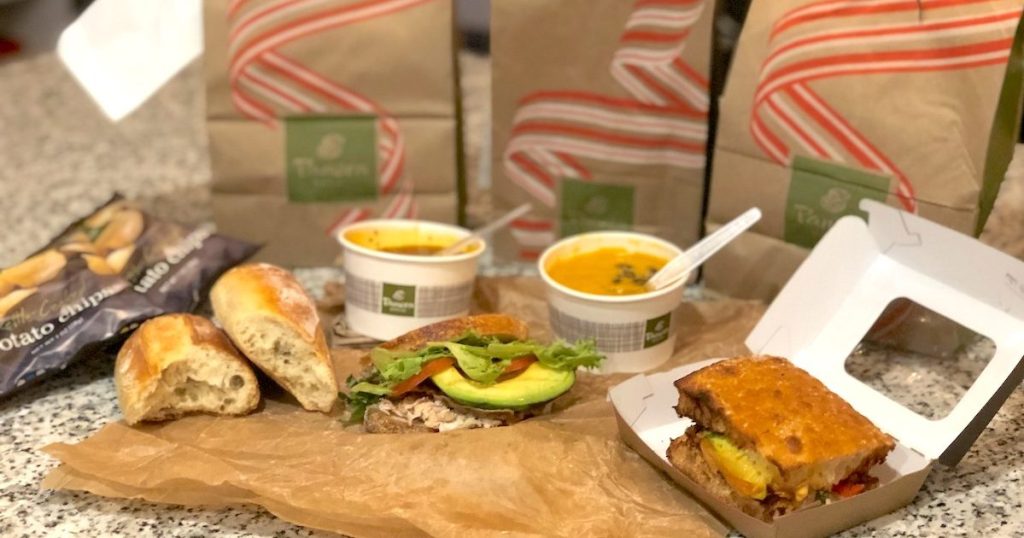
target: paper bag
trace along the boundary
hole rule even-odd
[[[497,207],[504,210],[530,201],[536,211],[512,224],[511,232],[497,236],[497,253],[507,259],[532,259],[557,238],[591,230],[631,229],[664,237],[678,244],[690,244],[699,234],[703,199],[711,30],[715,6],[708,0],[676,0],[660,2],[612,0],[496,0],[492,1],[493,186]]]
[[[48,475],[43,487],[89,491],[101,495],[191,505],[256,504],[295,524],[357,536],[593,536],[718,536],[726,529],[684,492],[628,448],[618,437],[613,410],[606,398],[607,389],[628,376],[604,376],[583,373],[570,393],[556,400],[552,413],[507,427],[426,434],[364,434],[339,422],[338,409],[331,415],[303,411],[294,400],[279,391],[264,391],[264,407],[249,417],[194,416],[159,424],[128,427],[122,421],[109,424],[78,445],[54,444],[44,449],[63,463]],[[702,359],[746,352],[742,341],[764,310],[758,302],[728,301],[682,305],[677,320],[679,335],[676,354],[663,368]],[[478,310],[500,310],[526,319],[535,338],[546,338],[547,316],[542,283],[537,278],[481,279],[476,297]],[[359,360],[366,350],[334,350],[339,380],[359,369]]]
[[[1022,9],[1020,0],[987,2],[889,1],[863,3],[796,0],[754,0],[748,13],[721,101],[708,212],[708,232],[752,206],[759,206],[765,215],[755,228],[708,262],[705,273],[709,286],[735,296],[769,298],[780,289],[812,246],[837,219],[850,213],[863,216],[858,203],[865,198],[884,202],[966,233],[980,233],[991,208],[1010,158],[1020,119],[1021,46],[1013,41]]]
[[[330,233],[349,222],[373,217],[419,218],[455,222],[460,171],[451,0],[333,0],[317,2],[211,0],[205,3],[205,70],[207,85],[207,123],[210,144],[214,216],[221,231],[266,245],[258,258],[286,265],[326,265],[339,253]]]

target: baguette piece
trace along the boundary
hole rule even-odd
[[[116,359],[115,378],[119,402],[126,421],[130,425],[143,421],[160,421],[196,413],[240,415],[253,411],[260,401],[258,382],[249,364],[232,345],[226,336],[210,320],[187,314],[169,314],[150,319],[141,325],[122,347]]]
[[[260,263],[239,266],[228,271],[213,286],[210,296],[215,316],[235,344],[252,362],[297,399],[304,409],[329,412],[337,398],[337,384],[324,333],[321,328],[315,306],[292,274],[277,266]]]
[[[716,363],[675,381],[680,396],[676,408],[678,415],[692,418],[697,426],[688,430],[685,436],[674,441],[667,454],[671,462],[694,480],[708,485],[712,492],[721,491],[717,484],[709,480],[702,466],[717,467],[701,454],[696,437],[704,430],[724,435],[737,447],[774,466],[768,503],[773,505],[750,510],[747,501],[739,502],[733,490],[732,500],[749,513],[767,511],[753,515],[766,516],[797,508],[813,492],[831,490],[834,485],[852,476],[866,475],[871,467],[884,461],[895,445],[893,440],[818,380],[785,359],[774,357],[740,357]]]

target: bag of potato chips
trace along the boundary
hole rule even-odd
[[[191,228],[155,219],[120,197],[116,197],[90,215],[74,223],[41,250],[20,263],[0,271],[0,398],[42,376],[65,368],[75,357],[96,350],[112,339],[129,331],[146,319],[168,312],[185,312],[196,308],[206,290],[221,273],[250,256],[257,248],[253,245],[215,234],[210,225]]]
[[[508,258],[532,258],[558,237],[592,230],[628,229],[655,234],[679,244],[691,244],[699,235],[704,189],[705,146],[709,105],[708,80],[714,2],[707,0],[496,0],[492,1],[493,186],[497,207],[507,209],[531,201],[535,212],[511,224],[511,237],[497,237],[498,251]]]

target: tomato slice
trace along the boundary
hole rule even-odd
[[[866,489],[866,485],[862,483],[841,482],[832,487],[832,491],[841,497],[845,498],[854,496],[862,492]]]
[[[509,365],[497,380],[499,382],[507,380],[515,377],[535,362],[538,360],[532,355],[520,357],[512,359]]]
[[[454,365],[456,361],[451,357],[443,357],[431,361],[425,364],[418,373],[406,380],[394,386],[391,392],[391,396],[400,396],[412,390],[428,378]]]
[[[506,374],[516,372],[527,368],[537,360],[534,356],[530,355],[512,359],[508,368],[503,372]]]

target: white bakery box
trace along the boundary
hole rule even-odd
[[[972,239],[931,222],[872,201],[862,201],[861,208],[869,214],[868,224],[856,216],[843,217],[832,227],[785,286],[745,341],[751,352],[785,357],[818,378],[899,442],[886,461],[871,472],[880,479],[878,487],[837,502],[796,511],[767,523],[713,497],[669,464],[665,453],[671,439],[681,436],[691,421],[679,418],[673,408],[679,396],[672,382],[713,361],[686,365],[664,373],[637,375],[611,389],[609,394],[618,418],[620,432],[626,443],[748,538],[825,536],[881,516],[908,504],[916,496],[933,464],[956,465],[1024,376],[1024,263]],[[946,417],[934,421],[907,409],[845,372],[844,362],[888,305],[898,298],[907,298],[995,342],[995,354]]]

